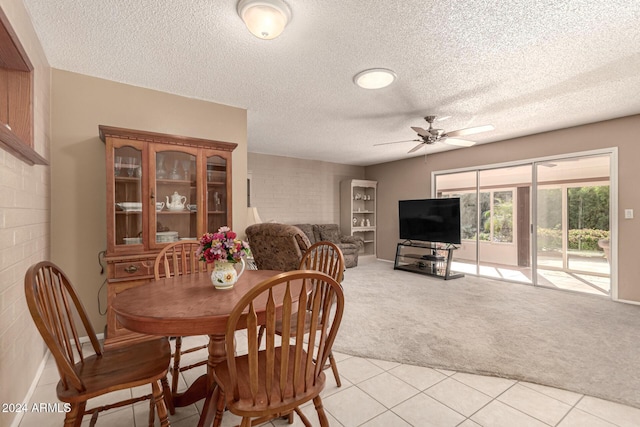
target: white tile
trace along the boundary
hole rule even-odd
[[[391,408],[417,394],[421,392],[419,390],[387,372],[381,374],[360,383],[358,387],[374,398],[388,408]]]
[[[585,396],[575,407],[578,408],[586,412],[611,422],[621,427],[636,427],[640,425],[640,409],[635,408],[604,400],[589,396]]]
[[[445,375],[430,368],[408,365],[401,365],[388,371],[388,372],[411,385],[417,389],[422,391],[445,379]]]
[[[330,396],[323,400],[325,411],[332,415],[339,422],[345,426],[358,426],[367,421],[386,411],[385,407],[370,396],[355,386],[352,386]]]
[[[393,408],[393,412],[413,426],[426,427],[451,427],[456,426],[466,419],[465,417],[432,398],[423,393],[421,393]]]
[[[577,393],[566,390],[551,387],[528,382],[519,382],[519,384],[532,389],[555,399],[572,406],[576,404],[584,395]]]
[[[546,424],[507,405],[496,400],[494,400],[471,417],[472,420],[482,426],[491,427],[548,427]]]
[[[493,399],[487,395],[452,378],[448,378],[426,390],[425,393],[430,396],[458,412],[468,417],[490,402]]]
[[[558,427],[615,427],[615,424],[610,423],[595,416],[574,408],[558,425]]]
[[[358,358],[350,358],[337,363],[341,378],[345,378],[352,383],[355,384],[373,377],[383,372],[383,369],[382,369],[366,359]]]
[[[434,368],[436,371],[442,373],[443,375],[450,376],[454,375],[456,372],[457,371],[453,371],[440,368]]]
[[[100,413],[95,426],[133,426],[135,425],[132,405],[128,405],[120,410],[111,410]],[[91,416],[87,415],[83,419],[82,427],[88,426],[90,422]],[[148,425],[148,418],[147,418],[144,425]]]
[[[361,425],[360,427],[410,427],[412,426],[402,419],[397,415],[391,411],[388,411]]]
[[[288,424],[288,420],[284,418],[278,418],[271,420],[269,425],[279,427],[283,427],[287,426],[294,427],[304,427],[304,424],[301,419],[297,414],[294,414],[293,424]],[[318,415],[313,402],[304,405],[301,409],[302,412],[313,425],[319,425]],[[342,424],[340,423],[327,411],[325,406],[325,412],[330,426],[342,427]],[[324,398],[323,400],[323,407],[324,405]]]
[[[569,412],[571,406],[559,401],[539,392],[519,384],[517,384],[510,388],[497,398],[500,401],[533,417],[550,425],[555,425]]]
[[[470,419],[468,419],[466,420],[458,426],[456,427],[483,427],[478,424]]]
[[[451,377],[492,397],[496,397],[516,383],[515,380],[479,375],[458,372]]]
[[[400,363],[396,362],[387,361],[376,359],[366,359],[368,360],[377,366],[381,368],[386,371],[387,371],[396,367],[400,365]]]

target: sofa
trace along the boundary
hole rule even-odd
[[[307,237],[311,244],[321,241],[328,241],[337,245],[343,253],[346,268],[356,267],[358,263],[358,255],[361,249],[364,248],[364,241],[361,237],[355,236],[346,236],[342,234],[337,224],[295,224],[295,227],[299,228]]]
[[[275,223],[262,223],[249,226],[244,230],[257,268],[261,270],[270,270],[289,271],[298,269],[302,256],[311,245],[310,241],[304,233],[297,227],[290,225]]]

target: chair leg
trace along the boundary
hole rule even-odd
[[[240,427],[251,427],[252,425],[251,418],[249,417],[243,417],[241,422]]]
[[[225,394],[221,391],[220,387],[216,385],[212,398],[216,401],[216,412],[213,423],[213,427],[219,427],[221,424],[222,418],[225,408]]]
[[[321,396],[316,396],[313,400],[317,412],[321,427],[329,427],[329,424],[328,419],[324,410],[322,401],[320,397]]]
[[[151,383],[152,389],[152,397],[157,412],[161,427],[169,427],[169,422],[168,418],[167,409],[164,402],[163,390],[160,386],[156,380]]]
[[[173,399],[166,375],[161,379],[161,384],[163,391],[163,393],[165,404],[170,415],[175,415],[175,407],[173,403]]]
[[[149,409],[148,426],[150,427],[154,427],[155,419],[155,410],[156,412],[153,396],[150,400]]]
[[[181,353],[182,337],[176,337],[175,342],[175,351],[173,357],[174,362],[172,370],[172,384],[171,391],[172,395],[176,395],[178,390],[178,384],[180,373],[180,365]]]
[[[75,404],[71,404],[71,410],[65,416],[64,427],[80,427],[82,422],[83,415],[86,408],[86,402]]]
[[[341,382],[340,377],[338,371],[337,364],[334,357],[333,356],[332,351],[329,355],[329,360],[334,377],[336,381],[337,387],[341,387]]]

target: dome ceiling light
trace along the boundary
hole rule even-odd
[[[369,89],[380,89],[388,86],[394,82],[397,76],[392,70],[380,68],[374,68],[362,71],[354,76],[354,83],[362,88]]]
[[[269,40],[278,37],[291,19],[291,12],[287,4],[280,0],[239,0],[237,7],[238,14],[245,23],[250,32],[257,37],[262,39]]]

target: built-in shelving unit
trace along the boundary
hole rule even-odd
[[[360,253],[376,255],[376,209],[377,181],[350,179],[341,182],[341,230],[343,234],[363,237],[364,242],[364,247]]]

